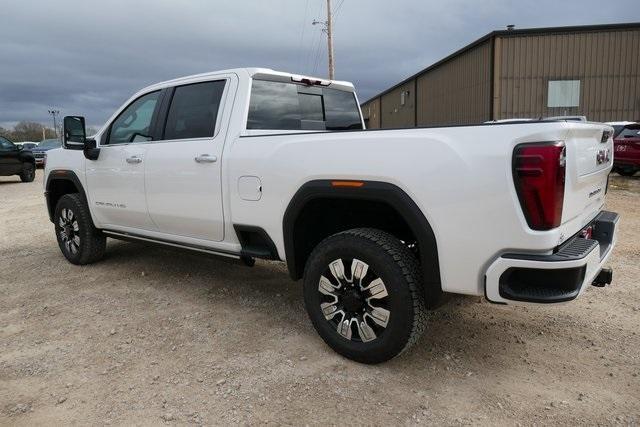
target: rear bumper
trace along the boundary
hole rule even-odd
[[[573,300],[589,285],[593,283],[605,264],[616,242],[616,227],[619,217],[617,213],[602,211],[593,221],[593,234],[591,240],[576,235],[559,247],[551,254],[546,255],[526,254],[505,254],[498,258],[487,270],[485,277],[485,293],[488,300],[495,303],[511,304],[524,303],[558,303]]]

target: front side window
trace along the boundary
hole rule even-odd
[[[11,150],[14,148],[14,144],[2,137],[0,137],[0,149],[5,150]]]
[[[114,121],[111,126],[108,141],[108,145],[149,141],[153,139],[150,130],[153,114],[156,108],[160,93],[160,91],[156,91],[142,96],[131,103]]]
[[[255,79],[252,84],[252,90],[247,125],[247,129],[290,130],[337,130],[362,129],[360,113],[354,94],[350,92],[318,86],[308,86],[292,83],[269,81]]]
[[[164,132],[163,140],[169,140],[212,137],[215,131],[217,117],[226,81],[222,80],[186,85],[175,88],[168,114]]]

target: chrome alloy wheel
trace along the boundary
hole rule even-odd
[[[79,250],[81,241],[79,234],[79,227],[77,219],[72,210],[68,208],[62,208],[57,226],[59,236],[68,252],[75,255]]]
[[[345,260],[350,264],[350,277],[345,276],[345,264],[342,259],[336,259],[330,263],[319,281],[318,291],[322,294],[321,310],[325,318],[336,330],[343,337],[352,341],[368,342],[376,339],[387,327],[390,317],[390,311],[386,309],[388,301],[388,293],[385,285],[381,278],[363,261],[356,259]]]

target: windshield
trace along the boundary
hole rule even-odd
[[[61,146],[60,140],[56,139],[46,139],[48,140],[44,140],[38,144],[38,147],[41,148],[51,149],[56,148]]]
[[[340,130],[363,129],[359,108],[354,93],[320,86],[309,86],[300,84],[260,80],[253,80],[247,125],[247,129],[292,130]]]

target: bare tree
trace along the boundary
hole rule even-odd
[[[43,138],[43,129],[45,139],[55,138],[55,132],[50,128],[46,127],[41,124],[36,122],[22,121],[15,125],[12,130],[0,128],[0,134],[1,134],[16,142],[29,141],[41,141]]]

